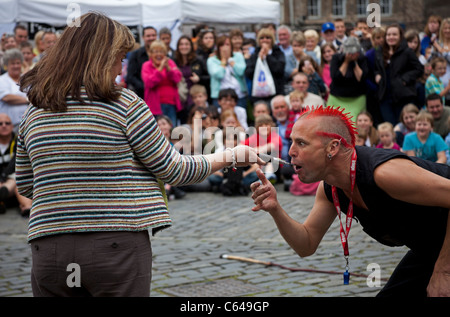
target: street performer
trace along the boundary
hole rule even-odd
[[[296,173],[302,182],[307,183],[321,181],[316,193],[314,206],[304,223],[300,223],[290,217],[283,209],[278,202],[275,189],[260,170],[256,171],[261,181],[251,184],[252,195],[255,205],[253,211],[265,210],[272,216],[282,236],[293,249],[302,257],[312,255],[316,250],[321,240],[336,217],[340,218],[341,240],[347,262],[351,253],[351,242],[348,238],[353,218],[358,220],[365,232],[382,244],[390,246],[407,246],[409,250],[397,267],[387,283],[377,296],[450,296],[450,223],[448,217],[450,206],[450,166],[439,164],[409,156],[397,150],[379,149],[355,146],[355,129],[348,115],[338,108],[326,107],[319,107],[305,110],[296,122],[291,135],[292,143],[289,153]],[[344,271],[344,283],[348,282],[349,272]]]

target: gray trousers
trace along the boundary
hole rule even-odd
[[[31,278],[33,295],[37,297],[64,296],[75,297],[150,297],[151,272],[152,268],[152,251],[148,231],[133,232],[123,231],[114,232],[77,233],[69,234],[58,234],[35,239],[30,242],[32,253],[32,265]]]

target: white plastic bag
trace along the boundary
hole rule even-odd
[[[275,95],[276,91],[274,81],[266,60],[262,60],[258,57],[255,68],[252,85],[252,97],[266,97],[270,96]]]

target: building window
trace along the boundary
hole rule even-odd
[[[379,5],[380,3],[380,8],[382,16],[383,15],[391,15],[392,13],[392,0],[380,0]]]
[[[346,4],[346,0],[333,0],[332,3],[332,15],[342,17],[346,15],[346,9],[345,11]]]
[[[307,3],[307,7],[308,17],[320,17],[320,0],[308,0]]]
[[[356,12],[358,16],[363,16],[367,15],[367,9],[369,2],[369,0],[357,0],[356,3]]]

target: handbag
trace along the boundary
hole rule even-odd
[[[179,81],[177,85],[179,97],[181,102],[185,102],[187,100],[188,96],[188,91],[187,84],[184,77],[182,77],[180,81]]]
[[[262,60],[258,57],[255,68],[252,84],[252,97],[268,97],[276,94],[276,92],[274,80],[266,60]]]

